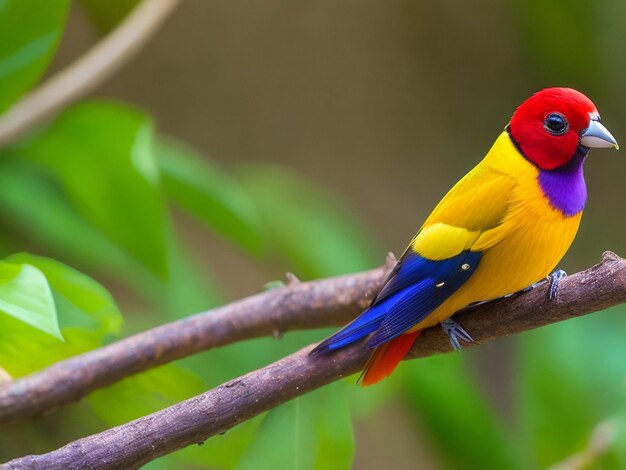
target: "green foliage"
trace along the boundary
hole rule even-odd
[[[405,397],[417,420],[428,430],[428,434],[439,451],[442,461],[447,462],[450,468],[477,468],[510,469],[523,468],[514,454],[511,437],[492,409],[475,382],[469,374],[467,361],[460,355],[446,355],[422,359],[415,364],[406,365],[404,369]]]
[[[35,267],[28,264],[9,263],[4,261],[0,263],[0,312],[13,317],[38,329],[43,332],[56,337],[62,341],[63,339],[59,329],[54,301],[47,281],[42,272]]]
[[[70,0],[47,0],[43,2],[36,0],[0,0],[0,113],[4,112],[13,102],[29,90],[39,79],[44,72],[50,61],[62,35]]]
[[[66,327],[61,330],[65,342],[28,327],[25,323],[10,319],[2,318],[0,322],[0,327],[3,331],[1,336],[2,340],[0,347],[0,366],[8,372],[11,377],[18,378],[46,367],[59,361],[95,348],[101,345],[97,335],[82,328]]]
[[[30,164],[14,158],[8,153],[0,154],[4,158],[0,159],[0,218],[9,230],[21,232],[33,241],[70,259],[88,266],[121,271],[127,264],[123,251],[99,231],[82,218],[71,206],[56,185]]]
[[[68,326],[83,327],[101,335],[116,334],[120,332],[122,320],[121,315],[112,296],[103,286],[84,274],[61,263],[48,258],[33,255],[26,253],[19,253],[6,258],[8,262],[33,265],[41,271],[50,285],[55,303],[63,315],[59,318],[61,327]]]
[[[268,414],[260,426],[258,436],[234,468],[238,470],[287,468],[297,470],[313,469],[318,470],[337,468],[350,468],[352,460],[354,444],[350,418],[345,400],[345,383],[335,383],[323,389],[291,401]]]
[[[527,454],[536,457],[535,466],[545,467],[559,461],[583,449],[590,438],[592,431],[599,423],[609,420],[621,431],[616,436],[607,454],[598,460],[598,468],[623,468],[626,464],[626,435],[623,431],[626,421],[623,411],[626,404],[626,386],[623,359],[626,355],[626,345],[620,336],[613,333],[626,327],[623,307],[617,307],[599,316],[586,317],[537,330],[524,336],[524,347],[518,361],[520,373],[519,411]],[[602,338],[601,347],[597,338]]]
[[[338,468],[351,468],[354,454],[355,445],[350,413],[347,401],[347,392],[346,388],[354,386],[350,383],[342,382],[337,384],[333,384],[319,391],[317,395],[312,394],[307,397],[312,403],[312,418],[317,440],[317,452],[314,459],[314,469],[319,470]]]
[[[258,213],[250,197],[244,188],[216,165],[179,143],[170,139],[158,141],[155,146],[158,163],[162,175],[165,194],[189,213],[205,223],[207,227],[220,233],[227,239],[234,242],[253,253],[258,253],[263,245],[263,240]]]
[[[289,268],[312,276],[324,275],[369,267],[373,263],[366,259],[371,244],[356,221],[323,189],[275,166],[246,169],[239,181],[189,149],[169,139],[154,139],[149,120],[140,112],[117,103],[85,102],[62,113],[51,125],[18,146],[4,152],[0,174],[0,205],[12,230],[24,231],[30,238],[74,260],[122,276],[162,308],[164,318],[173,318],[215,305],[215,295],[199,280],[204,276],[194,267],[169,226],[164,201],[171,201],[239,247],[256,256],[264,251],[272,257],[284,256]],[[64,358],[96,347],[119,330],[121,317],[107,291],[85,276],[51,260],[23,254],[11,256],[11,262],[31,263],[43,272],[51,286],[65,343],[53,344],[40,335],[26,334],[21,323],[5,330],[19,332],[19,338],[9,336],[1,359],[11,364],[7,369],[14,376],[22,375]],[[185,359],[183,368],[174,365],[150,371],[96,392],[88,398],[94,415],[111,426],[157,410],[202,391],[202,379],[215,384],[276,359],[317,338],[319,334],[305,333],[280,342],[261,340],[248,346],[248,354],[242,357],[238,345],[211,353],[211,359],[222,366],[218,370],[199,358]],[[315,434],[314,448],[322,450],[314,468],[329,468],[328,455],[337,455],[338,462],[348,467],[354,449],[347,405],[341,396],[323,393],[297,401],[316,421],[296,424]],[[293,428],[270,426],[261,417],[199,447],[165,458],[165,462],[232,468],[242,455],[254,455],[267,434],[289,439]],[[275,227],[279,220],[274,211],[289,217],[295,212],[298,224],[306,224],[311,233],[303,232],[282,234]],[[270,423],[289,411],[280,408],[266,415]],[[336,249],[327,257],[317,237]],[[162,274],[164,266],[169,270],[167,280],[148,273]],[[295,442],[293,452],[306,456]],[[18,350],[27,351],[28,357],[19,357]],[[313,250],[304,257],[297,253]]]
[[[170,229],[167,234],[166,245],[170,275],[165,282],[159,279],[146,279],[140,287],[145,292],[145,296],[164,311],[165,317],[169,319],[176,319],[189,314],[200,312],[224,302],[226,296],[220,291],[218,283],[208,271],[207,267],[201,268],[197,260],[192,258],[192,253],[184,247]]]
[[[375,254],[371,240],[365,236],[365,229],[350,215],[350,211],[340,202],[340,198],[326,188],[322,188],[287,170],[276,166],[259,164],[245,167],[240,171],[240,180],[255,202],[275,251],[293,266],[301,276],[314,277],[333,275],[366,269],[381,261]]]
[[[95,413],[105,423],[110,426],[116,426],[162,409],[173,404],[199,394],[204,391],[204,382],[195,374],[183,368],[170,364],[153,369],[125,379],[104,389],[97,390],[89,396],[88,401]],[[121,402],[125,406],[118,406]]]
[[[118,334],[121,326],[122,319],[115,303],[110,295],[100,284],[66,265],[53,260],[24,253],[7,257],[3,264],[17,267],[22,279],[9,290],[8,284],[4,290],[0,289],[0,306],[15,298],[29,306],[43,297],[48,304],[50,318],[43,320],[37,317],[33,320],[26,317],[13,314],[13,318],[0,315],[0,366],[6,370],[15,378],[40,369],[59,360],[102,345],[105,338]]]
[[[20,148],[20,154],[35,162],[58,183],[73,206],[86,220],[135,257],[155,273],[163,277],[167,275],[167,257],[165,247],[165,216],[163,203],[159,188],[159,174],[152,150],[152,123],[146,115],[124,105],[106,102],[85,102],[69,109],[59,116],[51,126]]]

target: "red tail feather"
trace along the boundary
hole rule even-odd
[[[404,334],[383,345],[376,348],[370,357],[358,382],[363,386],[368,386],[376,383],[389,376],[408,352],[419,334],[421,334],[421,329],[414,332]]]

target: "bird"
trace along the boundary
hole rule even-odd
[[[408,352],[422,330],[440,324],[456,350],[461,350],[461,341],[472,342],[472,337],[450,317],[464,308],[515,294],[530,289],[545,278],[550,281],[549,298],[554,300],[563,271],[553,271],[571,245],[578,230],[587,196],[583,165],[591,148],[619,148],[616,140],[602,123],[596,107],[586,95],[572,88],[552,87],[537,91],[519,106],[484,158],[449,191],[430,214],[397,262],[368,308],[349,324],[316,346],[311,352],[313,356],[336,351],[368,336],[365,346],[372,351],[359,380],[362,386],[372,385],[389,376]]]

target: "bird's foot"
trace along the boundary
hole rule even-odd
[[[470,343],[474,342],[473,338],[456,322],[450,318],[440,323],[444,331],[448,336],[450,340],[452,346],[456,351],[460,351],[462,348],[459,339],[463,340],[465,342]]]
[[[555,299],[558,293],[558,286],[560,281],[567,276],[565,271],[559,269],[545,278],[519,291],[496,298],[491,300],[479,301],[472,303],[460,310],[459,312],[464,312],[475,308],[481,306],[526,293],[547,282],[549,282],[548,298],[551,301]]]
[[[519,291],[512,294],[505,295],[503,298],[514,296],[528,292],[532,290],[546,282],[549,282],[549,286],[548,295],[549,300],[553,300],[556,298],[558,289],[559,282],[567,275],[565,271],[559,269],[540,281],[529,286]]]
[[[567,276],[566,271],[559,269],[547,277],[546,279],[549,283],[548,298],[551,301],[555,300],[557,296],[558,292],[558,287],[561,280]]]

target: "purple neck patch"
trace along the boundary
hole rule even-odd
[[[589,149],[579,144],[574,155],[567,164],[554,170],[540,170],[538,177],[538,181],[545,195],[552,206],[566,216],[572,216],[578,213],[584,209],[587,198],[587,191],[583,173],[583,163]]]

